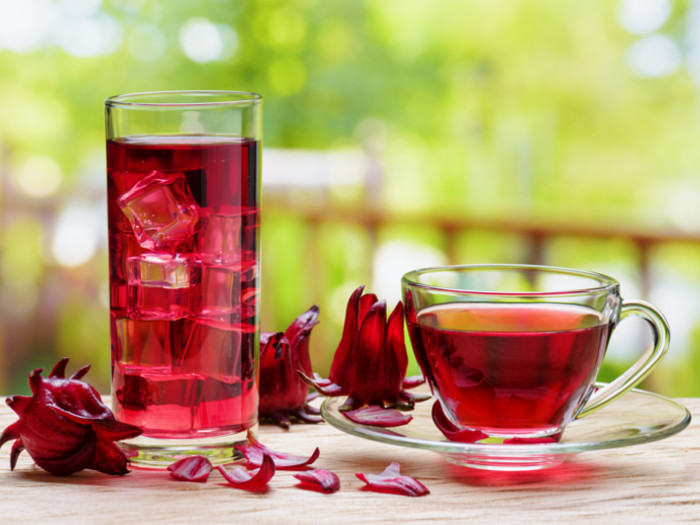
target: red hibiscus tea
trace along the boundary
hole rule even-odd
[[[493,438],[524,440],[559,439],[568,423],[603,408],[643,380],[661,360],[669,346],[669,329],[663,315],[647,302],[621,300],[618,283],[614,278],[590,271],[531,265],[464,265],[420,269],[405,274],[402,279],[403,298],[409,333],[416,358],[438,401],[433,408],[433,421],[448,439],[465,440]],[[613,329],[621,320],[630,316],[642,317],[652,329],[655,346],[645,353],[616,380],[597,389],[595,381]]]
[[[108,142],[108,171],[111,309],[114,361],[112,391],[117,418],[142,427],[146,436],[172,438],[242,431],[253,425],[257,416],[257,389],[254,366],[256,316],[258,211],[255,184],[250,187],[249,174],[256,172],[256,143],[252,141],[231,142],[191,137],[174,137],[165,142],[158,136]]]
[[[118,419],[143,428],[143,439],[178,440],[181,452],[197,453],[202,447],[207,450],[231,436],[241,436],[256,425],[258,404],[257,359],[259,332],[257,311],[259,252],[258,142],[255,138],[219,133],[166,133],[159,128],[155,134],[108,133],[107,150],[108,214],[110,261],[110,305],[113,409]],[[210,92],[195,93],[180,105],[155,102],[164,122],[174,113],[197,112],[197,118],[185,114],[177,130],[186,130],[191,119],[201,128],[208,120],[198,97],[208,98]],[[136,463],[171,462],[141,445],[135,447]],[[117,126],[123,121],[109,116],[119,108],[129,117],[130,106],[111,108],[108,102],[108,125]],[[133,129],[144,125],[134,117]],[[214,121],[225,121],[219,112]],[[145,111],[154,110],[147,103]]]
[[[453,303],[429,307],[418,313],[415,321],[409,321],[408,327],[416,356],[433,389],[439,396],[447,413],[460,427],[475,428],[492,435],[499,434],[515,435],[537,433],[547,434],[559,432],[562,421],[568,421],[591,391],[591,386],[603,357],[608,339],[609,325],[601,322],[600,315],[594,310],[580,306],[539,304],[534,307],[515,304]]]

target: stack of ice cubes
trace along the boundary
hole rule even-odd
[[[256,212],[227,213],[200,207],[191,192],[184,173],[153,170],[145,174],[133,187],[118,198],[117,203],[128,220],[134,235],[143,252],[126,257],[127,301],[127,317],[117,321],[117,335],[120,341],[122,360],[145,366],[177,366],[230,382],[234,373],[239,374],[241,338],[255,331],[255,314],[257,266],[254,243],[245,242],[247,237],[255,236]]]

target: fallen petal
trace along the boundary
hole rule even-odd
[[[338,476],[331,471],[324,469],[319,469],[300,473],[292,475],[297,479],[301,481],[300,488],[307,488],[308,486],[320,488],[320,490],[325,493],[332,493],[338,491],[340,488],[340,480]]]
[[[173,478],[181,481],[204,482],[207,480],[213,468],[211,462],[206,457],[199,455],[184,458],[171,464],[167,468]]]
[[[454,425],[445,415],[442,409],[441,402],[437,401],[433,404],[432,411],[432,419],[437,427],[449,440],[470,443],[474,443],[480,440],[488,437],[488,435],[481,431],[468,429],[461,429]]]
[[[253,470],[246,470],[238,466],[229,472],[224,466],[217,466],[217,469],[230,485],[240,489],[257,492],[261,492],[267,490],[267,484],[274,475],[276,470],[274,462],[271,456],[265,454],[262,459],[260,468]]]
[[[394,427],[404,425],[410,422],[413,417],[395,409],[387,409],[376,405],[372,405],[354,410],[343,412],[344,416],[356,423],[373,426],[384,427]]]
[[[414,478],[400,474],[400,464],[393,462],[380,474],[374,474],[356,473],[357,477],[368,485],[364,489],[380,492],[390,492],[415,497],[429,494],[429,490],[420,482]]]
[[[256,440],[250,439],[250,445],[237,445],[235,448],[241,452],[250,466],[257,467],[261,466],[265,457],[270,457],[273,462],[276,469],[285,470],[297,470],[311,464],[319,457],[320,452],[317,446],[312,455],[308,458],[301,456],[274,451],[264,445]]]

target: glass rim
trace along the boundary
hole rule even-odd
[[[105,99],[105,106],[109,108],[174,108],[178,109],[190,107],[203,108],[201,107],[243,106],[256,105],[262,102],[262,95],[252,92],[229,90],[167,90],[163,91],[156,91],[129,93],[112,96]],[[196,101],[175,101],[179,97],[202,97],[210,97],[210,100]],[[162,102],[147,100],[151,98],[166,97],[171,95],[174,100]],[[225,99],[228,95],[231,99]]]
[[[472,264],[468,265],[454,265],[427,267],[412,270],[404,274],[401,279],[402,284],[410,287],[458,294],[518,296],[530,297],[543,296],[562,296],[603,293],[619,287],[619,281],[613,277],[593,271],[546,265],[520,264]],[[598,282],[596,286],[552,290],[530,291],[517,291],[481,290],[424,283],[417,280],[419,276],[442,272],[465,273],[474,271],[527,271],[552,274],[567,275],[581,278],[585,278]]]

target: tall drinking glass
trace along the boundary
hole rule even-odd
[[[234,446],[257,429],[258,381],[259,165],[261,149],[261,98],[258,94],[228,91],[174,91],[120,95],[106,99],[106,116],[112,394],[112,407],[118,419],[141,427],[144,435],[121,444],[135,465],[160,467],[186,455],[203,454],[215,462],[226,462],[235,457]]]

